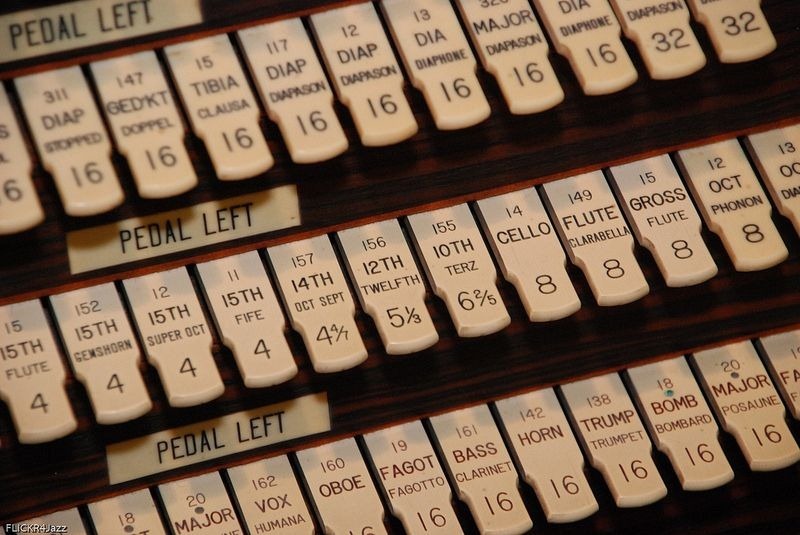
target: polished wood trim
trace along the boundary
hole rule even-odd
[[[138,200],[124,161],[114,159],[131,202],[110,214],[83,220],[64,216],[49,177],[38,167],[34,177],[48,217],[44,225],[18,236],[0,237],[0,305],[249,250],[378,220],[472,200],[643,157],[799,122],[800,66],[800,1],[764,0],[763,7],[778,39],[778,50],[759,61],[738,65],[719,64],[701,27],[695,27],[710,64],[687,79],[665,82],[649,80],[635,50],[629,49],[642,79],[624,92],[604,97],[584,97],[563,58],[551,56],[566,93],[566,101],[549,112],[530,116],[510,116],[491,77],[479,74],[494,113],[487,122],[464,131],[437,132],[419,92],[407,89],[421,132],[404,144],[380,149],[361,148],[345,108],[338,109],[352,146],[343,156],[325,164],[302,166],[291,163],[274,124],[263,121],[277,166],[259,178],[230,185],[215,180],[204,147],[191,135],[188,140],[202,183],[186,197],[157,201]],[[530,324],[513,287],[501,281],[500,291],[513,323],[500,333],[479,339],[458,339],[442,301],[432,297],[427,300],[442,340],[431,349],[412,356],[386,356],[371,320],[360,311],[357,320],[371,356],[364,365],[335,375],[314,374],[299,336],[290,332],[290,344],[301,368],[298,376],[284,385],[266,389],[245,389],[230,353],[215,334],[214,354],[227,386],[223,398],[203,406],[179,410],[168,407],[154,369],[142,366],[155,407],[149,415],[121,426],[97,426],[82,387],[71,377],[67,389],[81,423],[76,434],[42,446],[19,446],[6,409],[0,404],[0,521],[21,519],[157,483],[231,465],[506,396],[733,341],[800,327],[800,238],[784,217],[775,217],[790,252],[789,260],[771,269],[752,273],[735,272],[717,236],[703,232],[721,272],[711,280],[691,288],[667,288],[648,252],[637,247],[637,255],[652,290],[647,297],[626,306],[605,308],[595,305],[585,278],[573,265],[568,268],[584,306],[574,316],[557,322]],[[304,223],[300,228],[78,276],[69,276],[63,237],[67,231],[253,191],[285,182],[298,184]],[[557,533],[777,531],[793,532],[800,521],[800,466],[768,474],[751,473],[732,439],[726,435],[722,442],[737,475],[732,483],[714,491],[695,493],[682,492],[663,454],[655,458],[671,492],[666,499],[652,506],[630,510],[616,509],[597,471],[588,472],[602,511],[585,521],[566,525],[547,525],[530,489],[523,489],[538,532]],[[328,392],[334,422],[331,433],[204,463],[109,489],[104,454],[106,444],[318,391]],[[309,2],[267,2],[250,18],[243,3],[223,2],[235,11],[191,35],[197,36],[259,22],[258,17],[278,17],[334,5],[320,0]],[[92,50],[76,58],[57,57],[4,71],[0,77],[128,52],[188,38],[179,33],[138,44],[121,43],[117,50]],[[469,533],[474,528],[459,505]],[[793,421],[790,428],[800,438],[800,427]],[[18,100],[9,82],[12,101]]]
[[[635,51],[631,49],[641,80],[623,92],[597,98],[583,95],[565,60],[558,55],[551,58],[567,95],[564,102],[548,112],[525,116],[510,115],[494,82],[485,72],[480,75],[494,113],[486,122],[465,130],[447,132],[437,131],[419,91],[407,89],[421,131],[405,143],[383,148],[362,148],[346,109],[339,107],[339,114],[352,146],[333,161],[312,165],[292,164],[275,125],[265,120],[265,131],[276,160],[275,166],[261,176],[245,181],[227,183],[216,180],[201,142],[191,134],[187,140],[201,182],[196,189],[175,199],[143,200],[137,197],[125,160],[115,155],[115,163],[125,190],[127,203],[106,215],[89,218],[65,217],[50,177],[37,165],[34,177],[47,217],[44,224],[26,233],[0,238],[0,248],[15,254],[0,256],[0,275],[6,284],[0,286],[0,304],[59,291],[70,286],[123,278],[169,265],[176,265],[314,235],[385,218],[404,215],[533,185],[581,172],[789,124],[800,122],[796,98],[800,91],[800,36],[794,21],[800,20],[800,3],[790,0],[776,0],[764,6],[778,41],[778,50],[755,62],[731,65],[721,64],[714,58],[711,46],[703,39],[709,64],[691,77],[670,81],[650,80]],[[68,231],[255,191],[283,183],[297,183],[301,206],[302,227],[76,276],[69,275],[64,236]],[[6,85],[13,102],[18,100],[11,84]]]

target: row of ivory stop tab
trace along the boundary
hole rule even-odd
[[[615,373],[563,385],[557,391],[545,389],[432,417],[426,423],[415,421],[294,453],[295,471],[285,455],[226,469],[231,495],[227,492],[220,474],[216,472],[159,485],[156,491],[173,533],[241,534],[241,521],[251,533],[314,534],[313,516],[327,534],[385,534],[386,509],[400,521],[408,535],[463,533],[453,505],[453,493],[468,507],[480,534],[523,534],[535,527],[520,493],[520,477],[533,488],[548,522],[563,523],[587,518],[599,509],[585,473],[584,453],[602,475],[618,507],[638,507],[658,501],[669,492],[653,460],[652,445],[667,456],[684,490],[697,491],[720,487],[733,479],[734,473],[719,440],[718,420],[735,438],[752,471],[778,470],[800,460],[800,450],[785,420],[784,406],[752,343],[747,341],[695,353],[689,359],[703,386],[699,385],[686,358],[680,357],[627,370],[622,378]],[[98,533],[166,533],[151,493],[147,489],[88,504],[88,514]],[[793,374],[797,385],[799,372],[789,362],[800,354],[800,331],[761,339],[779,383]],[[72,534],[86,533],[77,509],[27,521],[27,523],[70,524]]]
[[[568,57],[586,94],[610,93],[626,88],[638,75],[620,40],[620,26],[638,45],[653,78],[675,78],[693,73],[707,61],[689,24],[690,14],[684,0],[655,4],[650,0],[535,0],[535,4],[558,51]],[[111,144],[89,85],[78,66],[20,77],[14,83],[43,166],[52,176],[67,215],[88,216],[109,211],[124,202],[124,194],[111,159]],[[88,67],[118,150],[126,159],[141,198],[164,198],[192,190],[198,180],[184,142],[185,125],[155,51],[144,52],[91,63]],[[163,54],[195,134],[203,141],[219,180],[236,180],[260,175],[274,164],[260,124],[260,110],[228,34],[220,35],[164,47]],[[301,164],[333,158],[347,149],[348,142],[333,107],[334,94],[301,19],[290,19],[241,30],[236,35],[268,116],[277,123],[292,159]],[[403,75],[373,3],[364,3],[312,15],[309,20],[339,100],[349,108],[364,146],[389,145],[406,139],[417,133],[417,123],[405,95]],[[454,129],[472,126],[490,116],[490,107],[476,77],[476,62],[453,8],[447,0],[381,0],[380,5],[413,85],[423,92],[438,129]],[[456,0],[485,68],[496,77],[512,113],[531,113],[551,108],[565,97],[548,59],[548,45],[528,0]],[[4,88],[0,88],[0,235],[27,230],[45,218],[31,179],[32,163]],[[768,53],[777,46],[757,0],[723,1],[687,0],[697,20],[706,26],[722,61],[747,61]]]
[[[299,370],[286,339],[285,310],[293,328],[301,335],[313,368],[320,373],[338,372],[361,364],[369,356],[355,319],[356,306],[347,281],[346,271],[363,310],[373,319],[387,354],[408,354],[429,348],[440,339],[425,301],[428,285],[445,304],[459,337],[477,337],[501,330],[512,321],[498,289],[497,273],[490,248],[506,279],[515,286],[531,321],[548,321],[570,316],[582,305],[566,269],[567,255],[584,272],[598,305],[607,306],[631,303],[650,292],[634,253],[634,237],[652,253],[668,286],[695,285],[713,277],[718,269],[701,235],[701,220],[690,197],[691,191],[709,228],[719,235],[737,271],[772,268],[789,255],[772,219],[771,205],[736,139],[678,152],[677,157],[687,179],[688,191],[667,155],[610,168],[607,178],[600,170],[545,184],[538,190],[531,188],[477,201],[472,208],[465,204],[408,216],[404,227],[393,219],[341,231],[334,236],[346,269],[342,268],[330,238],[324,235],[268,248],[265,253],[279,291],[278,296],[257,251],[198,264],[194,267],[223,344],[230,348],[246,387],[264,387],[289,381]],[[169,404],[178,408],[204,403],[219,397],[225,389],[212,354],[212,332],[188,270],[184,267],[121,281],[139,336],[135,336],[117,287],[112,283],[83,288],[48,298],[63,346],[77,378],[84,384],[99,424],[113,424],[148,413],[152,405],[140,373],[140,346],[159,374]],[[0,395],[10,407],[21,442],[41,442],[64,436],[76,427],[64,389],[65,370],[45,311],[38,299],[1,307]],[[798,126],[748,138],[775,200],[797,227],[797,186],[787,185],[785,155],[793,155]]]

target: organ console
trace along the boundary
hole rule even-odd
[[[11,0],[0,7],[0,404],[0,532],[89,534],[430,533],[795,532],[800,518],[800,362],[800,31],[800,4],[794,0],[414,0],[347,1],[83,0],[68,2]]]

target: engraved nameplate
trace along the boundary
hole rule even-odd
[[[330,430],[330,416],[326,393],[308,395],[288,401],[255,409],[246,410],[190,425],[167,430],[119,443],[110,445],[106,448],[109,483],[114,484],[217,458]]]
[[[296,187],[292,185],[284,185],[262,192],[198,204],[190,207],[152,215],[132,218],[105,225],[67,233],[67,242],[70,270],[73,274],[155,257],[299,225],[301,220]]]
[[[9,62],[163,31],[201,23],[203,19],[199,0],[83,0],[58,5],[16,12],[0,16],[0,64]]]

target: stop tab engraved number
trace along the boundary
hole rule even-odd
[[[91,401],[97,422],[101,424],[113,424],[132,420],[150,411],[152,404],[139,369],[141,354],[133,332],[113,282],[52,296],[50,300],[57,320],[57,325],[68,352],[69,359],[76,376],[84,385]]]
[[[658,449],[667,455],[680,480],[682,488],[686,490],[705,490],[720,486],[730,481],[735,476],[718,441],[718,426],[688,365],[682,356],[672,359],[630,369],[627,372],[632,384],[637,404],[643,413],[649,429]]]
[[[492,533],[517,534],[526,533],[532,528],[532,521],[520,496],[518,477],[511,459],[489,409],[485,404],[432,417],[430,421],[440,452],[445,460],[449,475],[460,499],[468,505],[481,533],[485,534]]]
[[[297,18],[284,20],[241,30],[236,34],[244,50],[246,60],[270,119],[278,124],[293,161],[297,163],[314,163],[330,159],[344,152],[348,147],[348,142],[333,108],[333,95],[325,75],[301,20]]]
[[[638,507],[658,501],[668,493],[652,459],[652,446],[644,427],[620,378],[616,373],[602,376],[563,385],[561,391],[566,402],[570,418],[590,459],[592,465],[601,472],[613,495],[618,507]]]
[[[693,362],[698,372],[705,391],[711,400],[724,429],[735,437],[752,470],[757,471],[777,470],[791,465],[800,460],[800,450],[785,420],[785,408],[751,342],[745,341],[713,349],[698,352],[693,355]]]
[[[379,535],[387,533],[383,522],[384,516],[383,506],[371,478],[366,465],[353,438],[348,438],[338,442],[330,443],[311,449],[301,450],[296,453],[307,488],[313,500],[325,533],[332,533],[350,535]]]
[[[30,229],[44,220],[44,213],[33,183],[31,174],[33,165],[14,112],[4,88],[0,84],[0,235],[6,235]]]
[[[535,5],[544,22],[557,51],[568,59],[586,95],[599,95],[617,92],[633,84],[637,80],[638,75],[620,39],[620,26],[607,0],[565,0],[557,2],[550,0],[534,0]]]
[[[270,386],[284,382],[295,376],[298,370],[285,337],[285,321],[276,296],[258,253],[253,251],[196,265],[201,280],[205,296],[210,304],[216,324],[224,342],[232,351],[245,385],[251,388]]]
[[[118,149],[126,157],[139,193],[144,198],[163,198],[181,194],[196,186],[197,178],[184,144],[185,129],[155,52],[145,51],[127,56],[91,63],[91,70],[101,99],[104,112],[109,123]]]
[[[223,393],[224,387],[211,351],[212,338],[197,296],[186,269],[182,267],[171,270],[143,276],[123,281],[125,291],[149,361],[158,371],[170,405],[174,407],[194,406],[215,399]]]
[[[564,99],[564,93],[558,81],[548,58],[549,46],[527,0],[488,1],[484,0],[459,0],[457,4],[484,66],[497,80],[510,111],[515,114],[535,113],[552,108]]]
[[[668,286],[687,286],[701,283],[717,274],[717,267],[700,234],[702,222],[679,176],[668,156],[664,155],[610,168],[612,178],[611,183],[622,202],[623,209],[634,230],[638,241],[652,253]]]
[[[397,220],[387,220],[381,222],[338,232],[337,238],[343,250],[347,267],[362,306],[375,322],[386,350],[388,354],[404,354],[420,351],[438,342],[438,335],[425,303],[426,290],[416,263]]]
[[[485,120],[492,112],[476,76],[476,61],[451,5],[447,0],[381,0],[381,6],[396,44],[403,59],[413,85],[422,92],[438,129],[451,130],[469,127]]]
[[[314,535],[314,526],[312,517],[293,472],[288,459],[285,455],[275,457],[261,460],[245,465],[229,468],[227,472],[240,510],[250,533],[262,533],[279,526],[281,535]]]
[[[320,373],[329,373],[351,368],[365,361],[368,355],[354,319],[355,305],[340,266],[328,237],[326,235],[272,247],[267,250],[271,266],[277,281],[284,304],[289,313],[293,328],[301,334],[315,370]]]
[[[438,534],[443,535],[462,533],[452,505],[452,494],[444,472],[435,454],[421,422],[415,421],[364,435],[364,439],[369,451],[373,467],[393,515],[400,519],[408,535]]]
[[[708,227],[721,238],[736,270],[741,271],[753,271],[765,269],[776,265],[788,257],[788,251],[771,218],[772,208],[766,195],[737,140],[734,139],[696,148],[679,151],[678,158],[688,185],[698,204]]]
[[[46,442],[65,436],[78,427],[64,387],[66,373],[41,304],[37,299],[0,307],[0,396],[7,405],[16,429],[20,443],[31,444]]]
[[[763,350],[767,365],[771,372],[773,379],[777,384],[780,391],[794,418],[800,421],[800,329],[788,332],[769,336],[761,338],[759,342]]]
[[[545,200],[556,223],[556,228],[572,260],[586,275],[598,304],[602,306],[620,305],[637,300],[648,293],[649,287],[633,254],[634,241],[630,230],[621,213],[618,205],[601,171],[596,171],[548,183],[543,186]]]
[[[690,25],[690,12],[684,0],[677,0],[667,3],[656,4],[651,0],[610,0],[627,37],[634,41],[645,62],[650,76],[655,79],[673,79],[687,76],[701,69],[706,63],[705,56]]]
[[[275,162],[259,125],[260,113],[255,99],[229,38],[225,33],[214,36],[168,46],[163,49],[183,104],[187,110],[194,131],[204,142],[219,180],[236,180],[254,177],[270,169]]]
[[[518,464],[521,468],[525,481],[533,487],[550,523],[563,523],[577,521],[589,516],[598,510],[598,505],[584,474],[584,458],[553,390],[548,388],[497,401],[495,404]]]
[[[510,322],[510,318],[496,286],[497,273],[476,223],[467,205],[463,204],[452,207],[410,216],[408,218],[416,249],[421,257],[434,293],[444,300],[459,336],[466,337],[482,336],[504,329]]]
[[[309,19],[341,102],[349,108],[364,146],[380,146],[394,144],[413,136],[417,131],[418,127],[403,90],[404,78],[373,5],[369,2],[313,14]]]
[[[733,63],[751,61],[764,56],[775,50],[777,42],[761,9],[761,0],[745,0],[708,2],[707,0],[687,0],[695,17],[707,30],[720,61],[724,63]]]
[[[794,125],[789,127],[773,130],[765,133],[751,135],[746,138],[746,144],[752,157],[755,161],[760,175],[766,184],[772,198],[780,213],[791,220],[796,231],[800,236],[800,125]]]
[[[517,289],[531,321],[551,321],[571,315],[579,309],[581,304],[565,268],[566,256],[537,192],[534,188],[523,190],[481,200],[476,203],[478,216],[505,277]]]
[[[101,501],[88,504],[88,508],[97,533],[117,535],[129,535],[133,533],[140,535],[167,535],[158,512],[148,489],[143,489],[113,497]]]
[[[218,471],[202,475],[159,485],[158,489],[168,518],[172,533],[191,533],[199,535],[242,535],[241,528],[222,480]]]
[[[110,159],[111,145],[89,88],[79,66],[58,69],[16,78],[14,82],[41,160],[45,169],[52,175],[66,213],[71,216],[88,216],[103,213],[120,205],[125,197]]]

